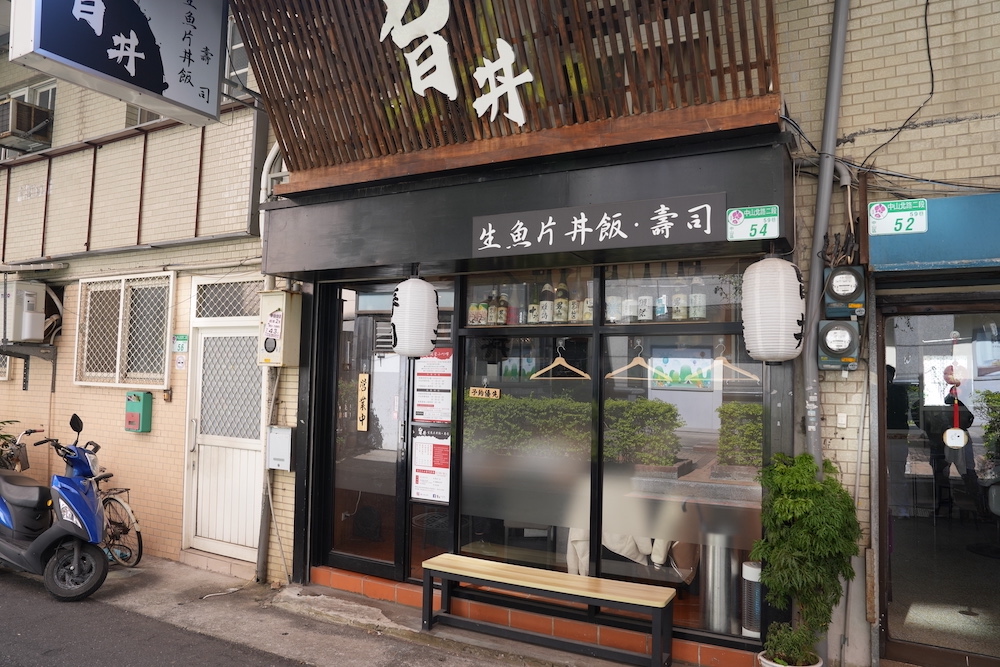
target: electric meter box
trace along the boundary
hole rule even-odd
[[[4,317],[4,306],[6,311],[6,324],[3,337],[10,342],[44,342],[45,302],[45,283],[30,281],[7,281],[5,290],[0,289],[3,293],[3,303],[0,303],[0,322]]]
[[[858,317],[864,316],[866,308],[865,280],[864,269],[860,266],[851,265],[824,269],[824,316],[828,319]]]
[[[286,471],[291,471],[292,445],[292,427],[272,426],[268,426],[267,441],[267,468]]]
[[[125,431],[132,432],[146,433],[151,431],[152,397],[152,392],[134,391],[127,391],[126,396],[125,425]]]
[[[819,324],[819,337],[817,349],[818,355],[818,369],[823,370],[856,370],[858,366],[858,359],[860,352],[860,331],[859,322],[852,320],[822,320]]]
[[[258,365],[281,367],[298,365],[302,293],[282,290],[260,291],[260,326],[258,344]]]

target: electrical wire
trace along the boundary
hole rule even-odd
[[[925,44],[930,77],[930,91],[927,97],[911,114],[907,119],[895,132],[891,137],[873,150],[868,155],[861,163],[862,170],[866,164],[871,160],[876,153],[897,138],[931,99],[934,95],[935,91],[935,75],[931,50],[930,43],[929,25],[928,20],[930,0],[925,0],[924,17]]]

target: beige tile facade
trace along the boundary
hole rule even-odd
[[[0,169],[0,229],[4,241],[2,262],[48,261],[65,263],[68,268],[9,276],[45,281],[62,300],[62,326],[53,340],[57,355],[56,364],[32,357],[26,390],[22,390],[24,361],[10,357],[10,381],[0,382],[0,418],[20,421],[8,429],[44,426],[47,435],[71,440],[68,418],[75,412],[85,420],[83,438],[101,443],[100,463],[115,475],[112,484],[131,488],[130,501],[140,521],[146,554],[173,559],[202,560],[206,568],[221,568],[227,560],[185,553],[185,499],[188,489],[189,376],[172,355],[168,358],[170,401],[162,388],[78,385],[74,380],[80,280],[172,271],[176,278],[169,334],[191,334],[191,294],[193,278],[225,281],[260,269],[261,241],[246,234],[251,199],[260,196],[253,174],[255,112],[242,106],[224,113],[222,120],[203,129],[181,125],[107,141],[107,137],[126,129],[126,104],[61,81],[57,86],[53,148],[99,138],[98,145],[55,151],[48,160],[13,160]],[[284,581],[291,569],[294,474],[278,473],[272,486],[276,518],[271,527],[268,578]],[[125,392],[132,387],[153,392],[151,433],[124,431]],[[295,425],[297,373],[290,368],[282,375],[277,413],[281,424]],[[21,66],[0,63],[0,92],[49,80]],[[41,481],[62,470],[62,461],[47,448],[30,449],[31,467],[26,473]],[[241,576],[255,572],[255,562],[225,565]]]
[[[1000,61],[995,57],[1000,29],[1000,3],[965,0],[947,3],[927,3],[927,26],[924,19],[925,2],[889,1],[851,4],[835,157],[851,163],[922,179],[968,185],[970,189],[890,177],[893,192],[886,191],[888,181],[877,175],[869,176],[869,200],[973,194],[1000,185],[998,131],[1000,95]],[[826,0],[797,0],[776,3],[782,92],[790,115],[818,150],[821,142],[834,2]],[[821,373],[822,444],[825,452],[841,469],[843,482],[858,495],[858,514],[863,523],[865,547],[871,549],[878,504],[872,498],[871,466],[876,459],[872,450],[870,422],[875,384],[874,369],[862,368],[844,375],[838,372]],[[812,231],[816,202],[816,176],[799,175],[796,180],[797,263],[807,271],[812,251]],[[848,232],[847,193],[835,185],[830,218],[830,236]],[[850,664],[866,664],[872,649],[866,636],[851,637]],[[877,572],[862,572],[861,581],[875,591]],[[801,140],[799,156],[815,158],[817,151]],[[847,428],[836,428],[838,414],[847,415]],[[857,189],[850,193],[854,206],[858,208]],[[862,210],[862,225],[868,219]]]

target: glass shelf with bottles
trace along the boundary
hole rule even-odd
[[[652,262],[606,266],[603,273],[605,284],[604,324],[684,323],[689,322],[730,322],[739,320],[739,295],[742,273],[749,260],[689,260]]]
[[[604,266],[605,298],[604,306],[596,301],[592,267],[583,267],[515,272],[470,277],[468,282],[466,327],[520,326],[591,325],[596,317],[608,325],[703,322],[733,322],[739,320],[739,297],[742,273],[752,260],[743,258],[645,262]]]
[[[593,289],[592,270],[589,266],[565,269],[512,272],[495,275],[470,277],[468,285],[468,309],[466,324],[470,327],[558,325],[584,325],[593,323]]]

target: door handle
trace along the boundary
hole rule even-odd
[[[198,418],[193,418],[189,420],[193,426],[193,431],[191,435],[191,444],[188,452],[194,453],[197,447],[198,425]]]

